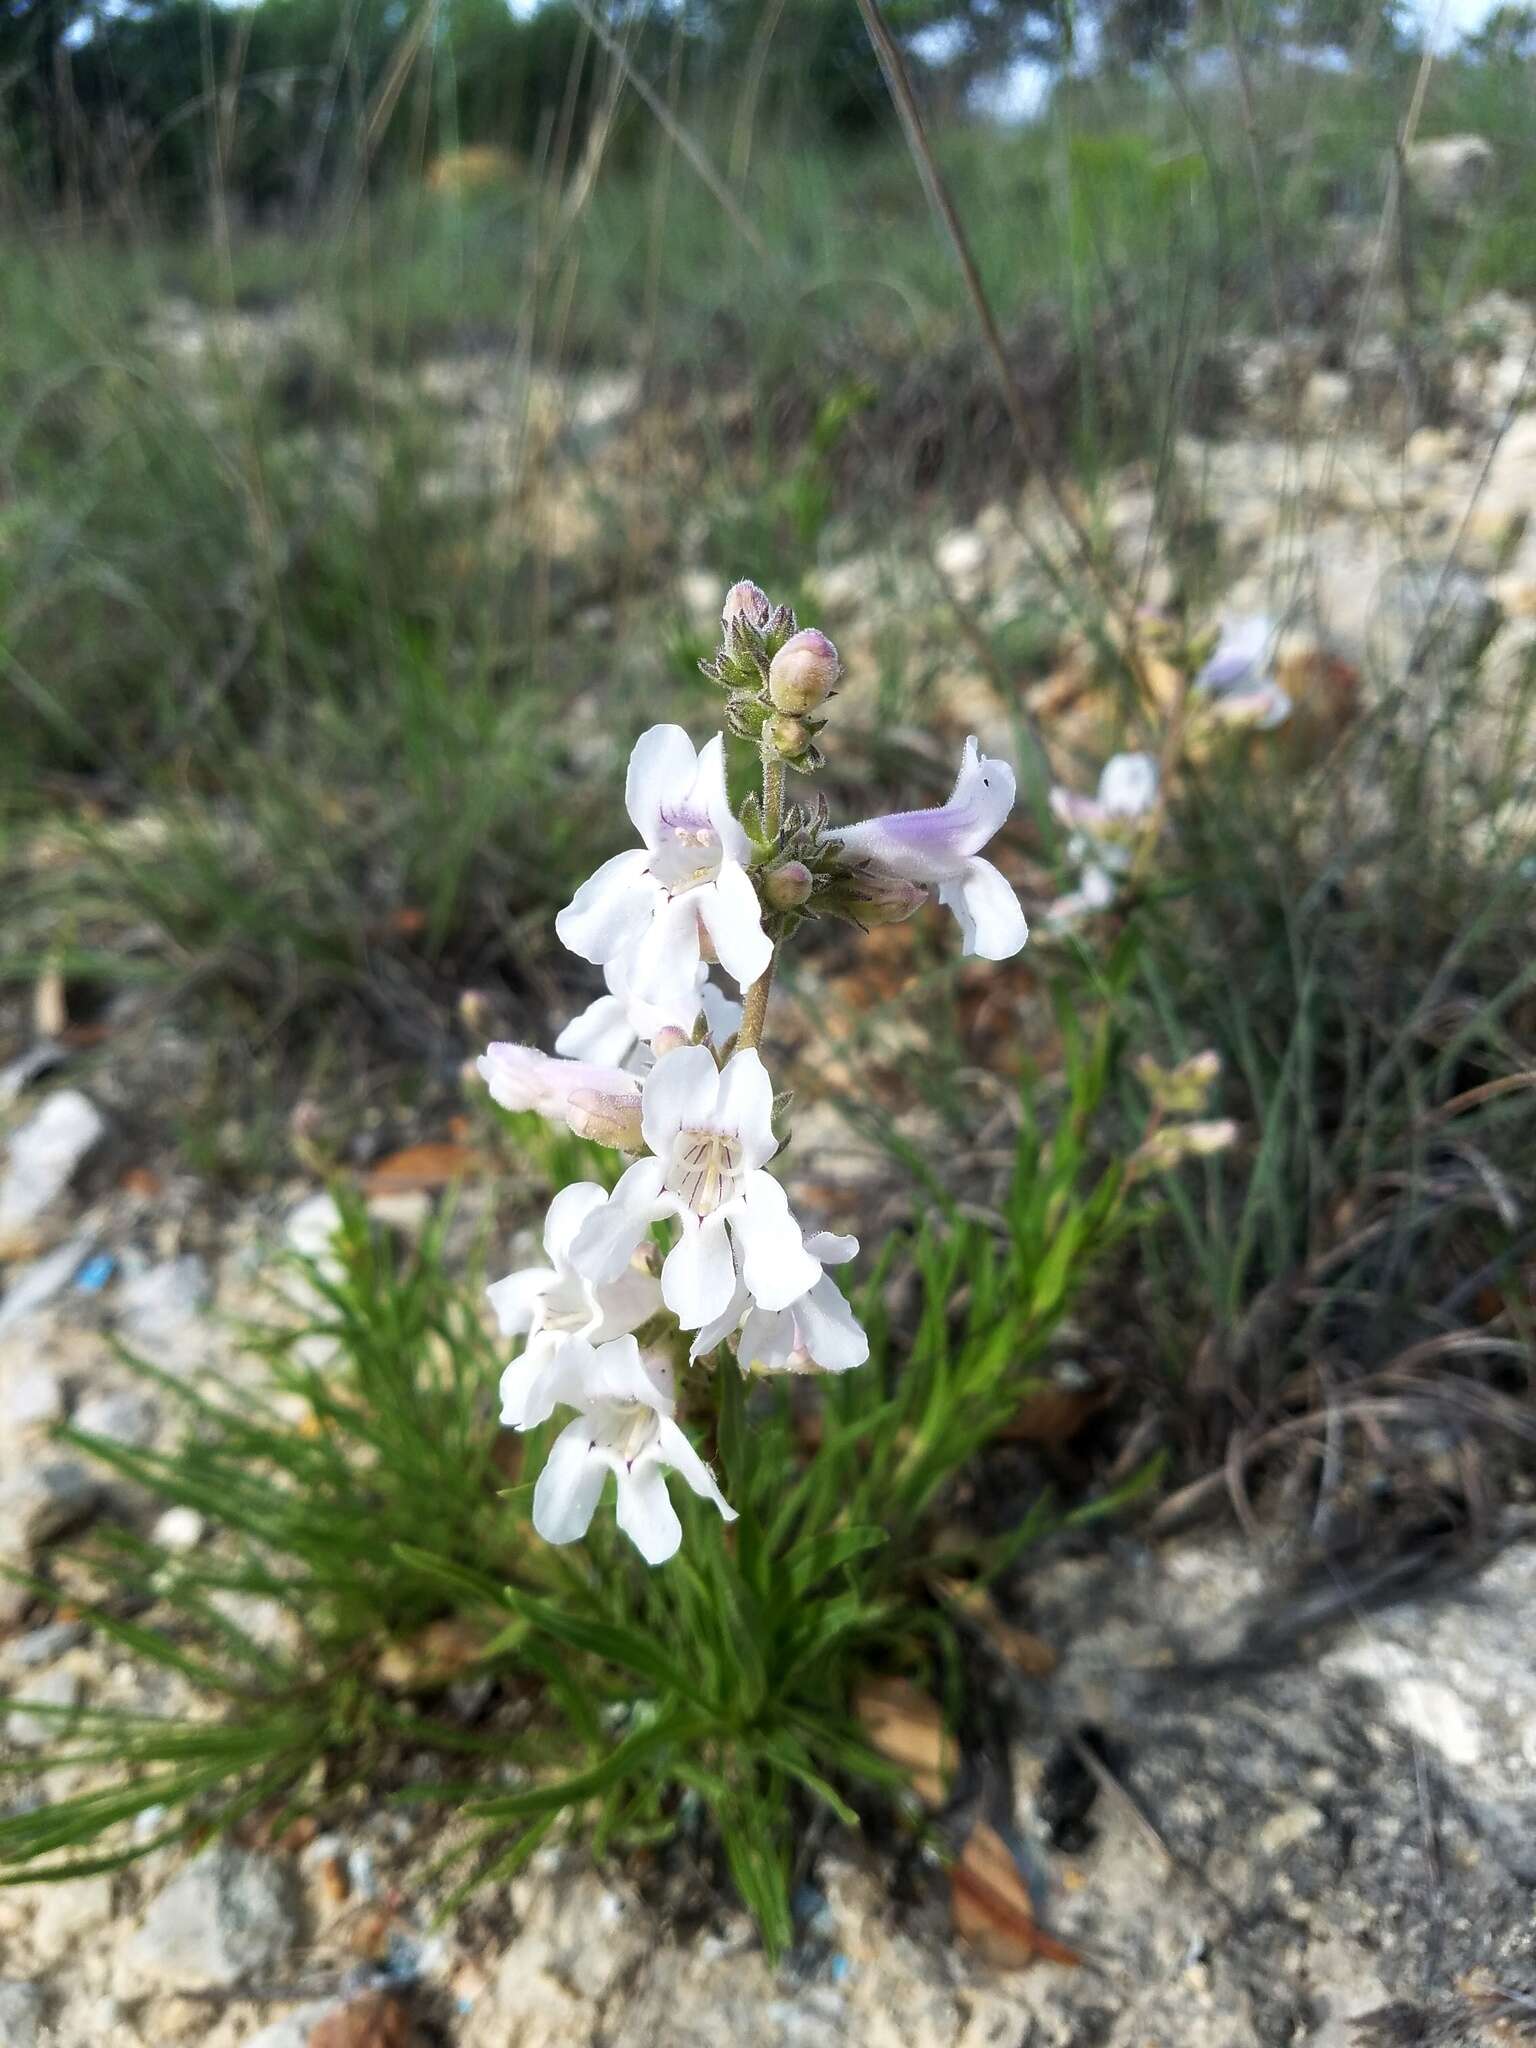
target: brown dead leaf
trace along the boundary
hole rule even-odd
[[[375,1959],[383,1955],[388,1948],[396,1916],[390,1904],[382,1902],[365,1907],[345,1923],[345,1943],[352,1952],[366,1959]]]
[[[1113,1398],[1117,1383],[1112,1376],[1086,1384],[1068,1384],[1042,1379],[1024,1396],[1014,1417],[1000,1433],[1008,1440],[1051,1446],[1065,1444],[1078,1434],[1090,1419]]]
[[[162,1191],[163,1183],[159,1175],[143,1165],[127,1168],[120,1177],[119,1186],[123,1192],[151,1200]]]
[[[407,2007],[395,1994],[374,1992],[353,2001],[339,2011],[322,2018],[309,2032],[309,2048],[414,2048],[420,2038]]]
[[[906,1772],[920,1800],[932,1810],[943,1805],[956,1762],[956,1751],[936,1701],[911,1682],[898,1676],[867,1678],[855,1696],[855,1712],[873,1749]]]
[[[1040,1959],[1076,1967],[1083,1960],[1075,1950],[1037,1925],[1030,1895],[1011,1852],[997,1831],[985,1822],[977,1822],[951,1872],[952,1924],[957,1935],[997,1968],[1022,1968]]]
[[[446,1618],[430,1623],[411,1638],[387,1644],[379,1656],[375,1669],[378,1681],[395,1690],[409,1692],[436,1689],[448,1684],[476,1662],[489,1639],[484,1630],[460,1619]]]
[[[426,1142],[405,1148],[378,1163],[364,1179],[364,1192],[369,1195],[440,1189],[470,1175],[485,1172],[488,1163],[484,1155],[460,1142]]]
[[[935,1580],[936,1590],[963,1612],[981,1628],[1006,1663],[1027,1676],[1045,1676],[1054,1670],[1058,1660],[1054,1648],[1037,1635],[1007,1620],[999,1611],[989,1592],[981,1586],[949,1578]]]

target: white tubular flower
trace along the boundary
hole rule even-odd
[[[1150,754],[1135,752],[1114,755],[1102,770],[1096,797],[1084,797],[1058,785],[1050,793],[1050,806],[1057,819],[1071,831],[1066,857],[1080,872],[1079,890],[1056,901],[1046,913],[1047,924],[1054,930],[1066,930],[1086,916],[1110,906],[1118,893],[1119,880],[1129,869],[1157,802],[1159,783],[1158,765]]]
[[[869,1339],[831,1275],[824,1271],[811,1289],[792,1305],[776,1312],[753,1306],[745,1289],[739,1287],[729,1308],[699,1333],[691,1352],[695,1359],[706,1356],[741,1325],[736,1352],[744,1371],[842,1372],[865,1364],[869,1354]],[[857,1238],[824,1232],[806,1235],[803,1248],[824,1267],[849,1262],[858,1252]]]
[[[625,1171],[604,1208],[586,1219],[572,1245],[572,1262],[600,1285],[620,1274],[655,1220],[676,1219],[680,1235],[661,1268],[662,1298],[684,1329],[695,1330],[726,1312],[739,1278],[752,1302],[769,1310],[784,1309],[811,1289],[820,1275],[820,1262],[806,1249],[782,1187],[763,1169],[777,1148],[772,1129],[773,1086],[754,1048],[737,1052],[721,1070],[704,1046],[684,1046],[660,1058],[642,1086],[642,1130],[651,1154]]]
[[[547,1543],[562,1544],[580,1540],[589,1528],[609,1472],[616,1476],[618,1524],[649,1564],[659,1565],[674,1556],[681,1542],[681,1524],[667,1492],[664,1471],[677,1470],[696,1495],[713,1502],[726,1522],[737,1519],[708,1469],[675,1420],[674,1383],[670,1365],[657,1354],[643,1359],[633,1335],[569,1356],[553,1398],[581,1412],[556,1438],[533,1492],[533,1526]]]
[[[603,966],[608,992],[567,1024],[555,1041],[555,1051],[570,1058],[610,1064],[641,1075],[651,1066],[650,1047],[661,1030],[672,1028],[690,1037],[702,1009],[713,1041],[721,1044],[739,1028],[742,1008],[706,979],[708,970],[701,961],[696,973],[692,992],[665,1004],[652,1004],[635,995],[630,986],[628,956],[620,954]]]
[[[532,1110],[554,1122],[562,1122],[580,1136],[627,1151],[639,1151],[642,1141],[639,1112],[641,1087],[637,1077],[617,1067],[551,1057],[532,1047],[504,1042],[492,1043],[476,1064],[495,1101],[512,1112]]]
[[[975,737],[966,740],[960,771],[952,794],[943,807],[874,818],[827,834],[853,860],[912,883],[937,885],[940,901],[954,912],[961,927],[964,953],[995,961],[1010,957],[1023,947],[1029,931],[1015,892],[995,866],[980,857],[980,851],[1000,829],[1012,810],[1016,789],[1014,773],[1006,762],[980,755]]]
[[[1263,615],[1223,623],[1216,648],[1195,678],[1192,688],[1208,700],[1212,712],[1225,722],[1265,730],[1273,729],[1291,716],[1291,699],[1267,669],[1266,656],[1271,650],[1274,636],[1272,622]]]
[[[718,734],[697,754],[682,728],[662,724],[641,735],[630,758],[625,804],[645,846],[607,861],[579,890],[555,921],[558,935],[572,951],[600,965],[624,953],[629,991],[649,1003],[671,1004],[694,987],[701,956],[701,922],[725,971],[744,989],[765,972],[772,953],[747,865],[751,850],[746,834],[728,807],[722,737]]]
[[[584,1221],[608,1200],[605,1191],[596,1183],[575,1183],[557,1192],[547,1211],[543,1240],[550,1266],[518,1270],[486,1290],[503,1335],[526,1335],[524,1353],[505,1368],[500,1385],[503,1425],[525,1431],[549,1418],[567,1375],[580,1366],[594,1348],[632,1333],[661,1307],[660,1289],[654,1278],[630,1265],[604,1286],[595,1286],[570,1264],[571,1243]]]

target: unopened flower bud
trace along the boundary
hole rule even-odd
[[[804,752],[811,739],[811,730],[801,719],[777,712],[767,720],[765,735],[770,746],[783,758],[792,759]]]
[[[766,878],[764,892],[769,903],[777,909],[786,910],[797,908],[809,898],[813,885],[813,878],[809,869],[802,862],[790,861],[772,870]]]
[[[690,1043],[688,1035],[677,1025],[664,1025],[652,1036],[651,1045],[655,1057],[659,1059],[669,1052],[680,1048]]]
[[[488,1036],[493,1023],[491,999],[482,991],[468,988],[461,992],[458,1003],[458,1010],[461,1023],[472,1037],[483,1038]]]
[[[552,1121],[563,1121],[574,1133],[630,1152],[643,1149],[640,1118],[640,1086],[635,1077],[623,1069],[561,1057],[551,1057],[531,1047],[505,1042],[491,1044],[476,1064],[493,1097],[502,1107],[515,1112],[532,1110]]]
[[[631,1154],[645,1151],[639,1095],[605,1093],[596,1089],[576,1088],[571,1091],[566,1108],[566,1121],[576,1135]]]
[[[1139,1054],[1132,1065],[1155,1108],[1167,1115],[1198,1115],[1206,1106],[1212,1089],[1220,1077],[1221,1063],[1218,1053],[1208,1049],[1169,1068],[1163,1068],[1151,1055]]]
[[[1213,1156],[1229,1148],[1237,1140],[1237,1124],[1224,1119],[1165,1125],[1147,1138],[1130,1157],[1129,1170],[1132,1178],[1174,1171],[1188,1159]]]
[[[797,717],[814,710],[824,702],[842,672],[837,650],[828,637],[813,627],[796,632],[773,656],[769,670],[768,686],[770,698],[777,710]]]
[[[914,914],[929,898],[924,887],[903,877],[871,869],[848,873],[825,898],[825,906],[829,912],[865,927],[899,923]]]
[[[768,621],[772,607],[766,593],[751,580],[742,580],[734,584],[727,593],[722,610],[722,627],[728,635],[734,621],[739,617],[750,625],[761,629]]]

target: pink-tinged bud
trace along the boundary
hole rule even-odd
[[[508,1043],[494,1043],[476,1064],[497,1103],[512,1111],[534,1111],[552,1121],[563,1122],[578,1134],[626,1150],[642,1150],[639,1081],[623,1069],[546,1055],[534,1048]]]
[[[769,903],[777,909],[786,910],[797,908],[806,901],[812,892],[813,878],[809,869],[802,862],[790,861],[772,870],[766,878],[764,893]]]
[[[896,875],[870,869],[847,874],[818,904],[832,913],[865,927],[899,923],[912,915],[928,900],[928,891],[918,884]]]
[[[636,1095],[606,1093],[595,1089],[573,1088],[567,1102],[566,1121],[574,1133],[593,1142],[629,1153],[640,1153],[646,1150],[642,1129],[640,1097]]]
[[[722,627],[728,635],[734,621],[739,618],[759,630],[767,624],[772,608],[766,593],[751,580],[742,580],[734,584],[727,593],[722,610]]]
[[[812,736],[810,729],[801,719],[776,712],[766,721],[765,736],[770,746],[784,759],[793,759],[802,754],[810,743]]]
[[[651,1042],[652,1050],[656,1058],[660,1059],[668,1052],[679,1049],[691,1042],[687,1034],[677,1025],[663,1025],[653,1036]]]
[[[768,691],[772,702],[778,710],[796,717],[812,711],[825,701],[842,671],[836,648],[826,635],[814,628],[806,628],[793,635],[773,657],[769,668]]]

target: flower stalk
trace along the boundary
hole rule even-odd
[[[967,952],[998,960],[1018,951],[1028,932],[1011,884],[982,854],[1014,804],[1014,771],[967,742],[956,786],[944,806],[829,827],[825,803],[786,803],[786,766],[815,774],[824,709],[842,670],[834,645],[747,581],[727,594],[718,653],[702,669],[726,694],[724,725],[758,747],[761,791],[733,810],[727,785],[723,731],[699,749],[679,726],[654,726],[635,743],[626,778],[625,804],[641,845],[603,864],[555,920],[565,945],[603,970],[606,990],[563,1029],[554,1060],[528,1046],[493,1046],[480,1069],[506,1107],[531,1108],[631,1157],[610,1193],[594,1182],[560,1191],[545,1222],[547,1265],[508,1276],[490,1291],[503,1330],[524,1340],[501,1380],[503,1423],[526,1431],[571,1408],[533,1490],[534,1529],[549,1544],[582,1539],[612,1474],[618,1524],[651,1565],[666,1562],[684,1540],[667,1473],[729,1521],[736,1517],[679,1418],[713,1409],[727,1475],[750,1496],[751,1436],[743,1382],[750,1373],[844,1373],[867,1361],[870,1343],[830,1269],[856,1257],[857,1239],[804,1228],[771,1166],[781,1151],[788,1096],[777,1092],[759,1053],[779,959],[800,923],[823,916],[858,926],[913,914],[933,887],[960,924]],[[742,992],[741,1011],[709,978],[714,966]],[[712,1402],[691,1400],[689,1384],[712,1375]]]

